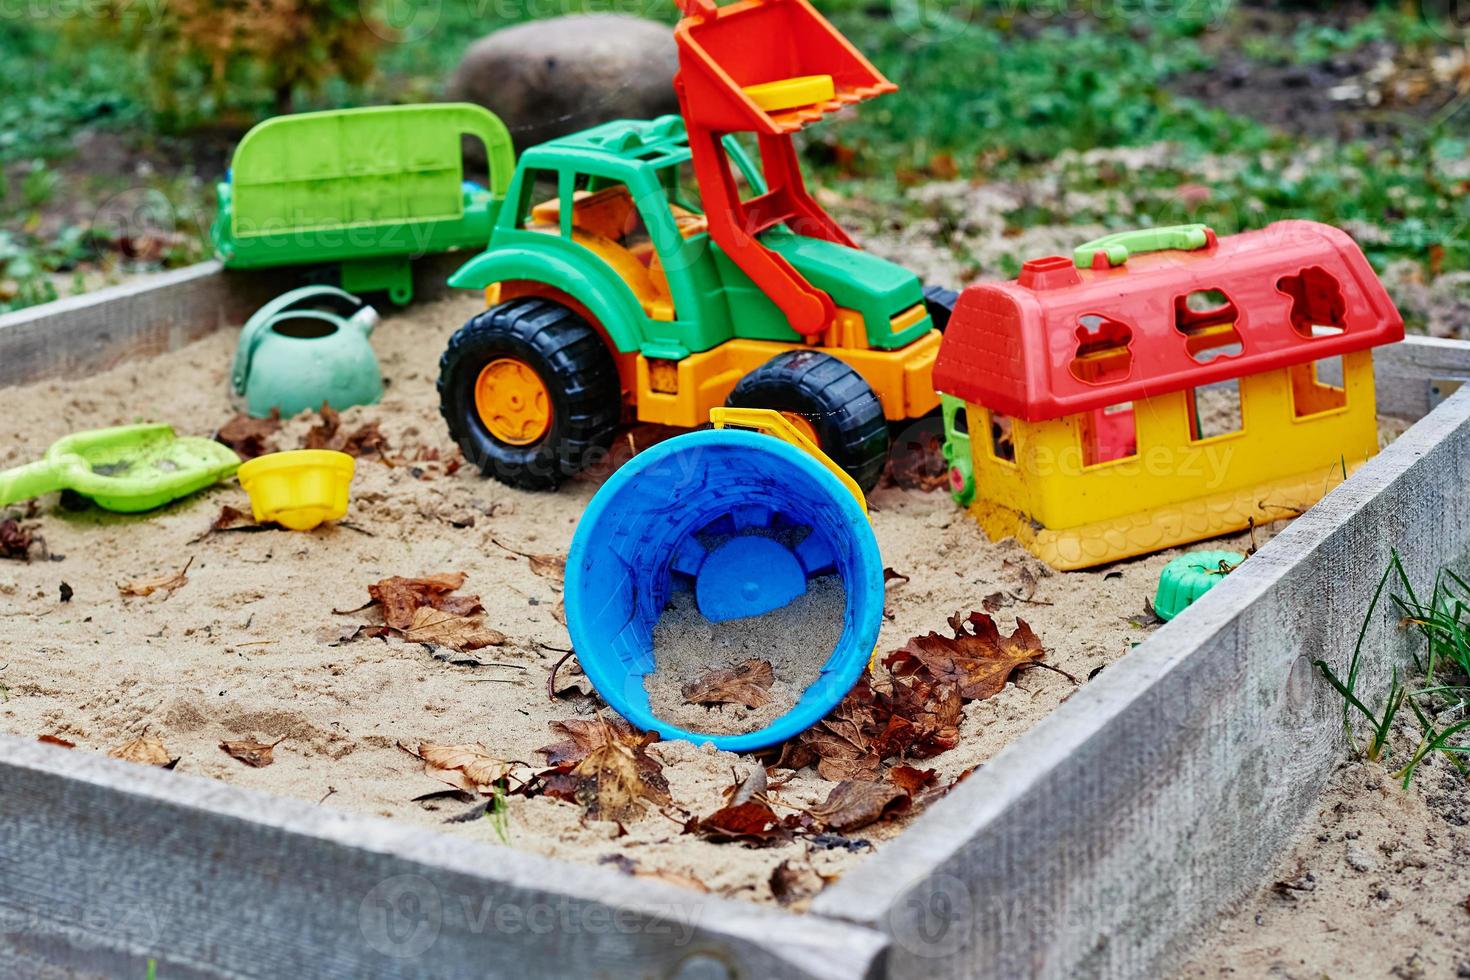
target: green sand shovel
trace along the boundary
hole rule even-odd
[[[49,448],[41,461],[0,472],[0,507],[58,490],[69,489],[89,498],[105,510],[128,513],[147,511],[202,489],[234,473],[241,461],[230,448],[208,439],[176,436],[171,426],[161,424],[143,424],[80,432],[60,439]]]

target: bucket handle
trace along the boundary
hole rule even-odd
[[[868,509],[864,494],[854,479],[834,462],[810,439],[777,410],[765,409],[719,407],[710,409],[710,422],[715,429],[732,428],[745,429],[770,434],[809,454],[829,470],[855,499],[866,515]]]
[[[376,313],[370,318],[364,316],[364,311],[372,309],[359,298],[339,288],[323,285],[312,285],[289,291],[268,302],[249,318],[241,332],[231,374],[232,388],[237,395],[244,395],[254,352],[270,325],[280,314],[300,305],[328,305],[336,307],[344,320],[359,324],[366,337],[376,324]]]

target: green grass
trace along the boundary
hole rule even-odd
[[[1451,569],[1440,570],[1427,601],[1419,599],[1399,557],[1395,552],[1371,600],[1344,679],[1323,660],[1313,662],[1343,699],[1343,722],[1345,733],[1355,752],[1370,761],[1386,760],[1392,753],[1392,739],[1396,726],[1406,731],[1411,727],[1400,719],[1400,712],[1407,706],[1418,731],[1406,762],[1394,774],[1406,788],[1425,759],[1440,753],[1464,773],[1468,769],[1460,757],[1470,754],[1470,745],[1464,733],[1470,732],[1470,639],[1470,584]],[[1426,642],[1422,654],[1414,653],[1412,679],[1405,680],[1394,666],[1390,686],[1379,708],[1370,707],[1359,694],[1367,630],[1390,582],[1396,585],[1388,600],[1400,615],[1402,628],[1418,632]]]
[[[1031,202],[1005,217],[1014,228],[1087,223],[1119,228],[1204,220],[1226,234],[1282,217],[1305,217],[1384,230],[1364,243],[1377,266],[1408,257],[1433,272],[1470,269],[1470,189],[1459,168],[1470,147],[1470,111],[1451,112],[1376,143],[1309,143],[1176,94],[1173,79],[1213,68],[1220,25],[1179,13],[1207,5],[1099,5],[1112,16],[1085,15],[1069,0],[961,0],[946,4],[917,4],[910,0],[818,0],[820,6],[901,88],[813,131],[803,146],[814,182],[878,202],[900,217],[908,206],[902,190],[916,181],[947,177],[991,181],[1059,180],[1074,193],[1066,206]],[[146,137],[168,125],[143,108],[137,59],[69,24],[0,20],[0,170],[11,174],[0,187],[0,310],[40,301],[56,293],[57,274],[86,259],[69,231],[35,231],[35,217],[75,192],[53,172],[79,130],[113,127]],[[362,87],[336,83],[300,100],[300,108],[435,99],[468,43],[496,28],[541,14],[610,9],[600,0],[577,0],[552,8],[471,0],[382,0],[381,12],[399,34],[380,51],[378,77]],[[1346,26],[1329,26],[1302,13],[1297,30],[1267,39],[1225,26],[1223,40],[1262,61],[1311,63],[1371,44],[1430,45],[1442,31],[1398,4],[1386,4]],[[1167,162],[1127,172],[1081,165],[1073,151],[1165,143],[1178,149]],[[656,0],[638,12],[671,23],[677,15],[672,0]],[[207,186],[181,192],[185,209],[206,212],[209,207]],[[1017,254],[984,273],[1013,273],[1026,256]],[[1183,204],[1174,190],[1186,183],[1208,189]]]

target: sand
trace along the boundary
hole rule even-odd
[[[1470,978],[1470,783],[1438,757],[1422,767],[1407,791],[1391,776],[1392,765],[1360,761],[1345,763],[1334,775],[1317,814],[1302,828],[1297,845],[1277,861],[1256,893],[1206,938],[1178,974],[1178,978],[1275,977],[1315,980],[1322,977]]]
[[[688,731],[716,734],[746,733],[761,728],[788,712],[817,678],[842,636],[846,596],[840,577],[822,576],[809,581],[807,592],[784,607],[764,615],[713,623],[700,614],[692,592],[679,591],[671,599],[654,630],[655,672],[644,679],[655,715]],[[768,702],[757,706],[735,703],[707,705],[688,702],[686,688],[713,670],[732,669],[752,660],[770,663],[775,680],[767,690]]]
[[[54,559],[0,565],[0,730],[25,737],[60,736],[84,752],[105,751],[147,730],[180,758],[177,770],[499,845],[492,822],[444,823],[467,804],[414,798],[444,789],[398,742],[481,743],[504,759],[540,762],[536,749],[554,740],[548,724],[605,710],[594,697],[547,698],[548,673],[570,645],[560,613],[562,584],[517,554],[564,554],[596,480],[578,480],[553,495],[518,492],[459,467],[436,404],[437,358],[450,333],[480,308],[480,297],[464,293],[387,315],[374,340],[389,385],[382,404],[343,412],[344,427],[379,421],[397,466],[365,459],[359,466],[348,523],[311,532],[205,533],[225,505],[246,509],[246,496],[232,482],[150,515],[127,517],[64,509],[47,497],[33,518]],[[947,495],[884,487],[871,496],[874,526],[886,564],[908,578],[891,581],[880,649],[894,649],[913,636],[944,628],[948,615],[988,607],[1007,633],[1021,617],[1037,631],[1055,664],[1084,683],[1149,634],[1140,617],[1171,551],[1087,573],[1056,574],[1012,542],[991,543]],[[585,864],[612,860],[631,873],[659,874],[745,900],[772,902],[771,871],[784,860],[834,876],[871,852],[864,846],[821,850],[803,842],[763,849],[708,843],[681,833],[681,814],[709,814],[751,760],[683,743],[658,743],[649,752],[666,766],[673,806],[627,824],[583,823],[578,807],[546,797],[509,800],[508,846]],[[234,413],[225,393],[236,333],[227,329],[171,354],[83,377],[0,391],[0,466],[36,458],[51,441],[73,430],[147,419],[173,422],[185,434],[208,435]],[[339,641],[352,624],[378,622],[374,612],[333,615],[367,601],[366,587],[380,578],[462,570],[507,645],[451,656],[397,640]],[[1028,670],[996,697],[965,706],[959,748],[927,762],[946,780],[984,762],[1079,689],[1058,673]],[[826,798],[833,785],[804,769],[770,794],[779,807],[808,807]],[[270,767],[250,769],[219,750],[221,740],[282,740]],[[189,561],[188,582],[173,593],[126,599],[118,582],[177,571]],[[907,817],[857,833],[878,850],[906,826]],[[281,445],[296,446],[310,422],[290,422]],[[637,429],[617,446],[626,456],[647,436]],[[1244,551],[1250,541],[1242,534],[1221,544]]]

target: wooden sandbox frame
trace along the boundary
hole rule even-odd
[[[1376,353],[1379,413],[1421,421],[1187,612],[1148,638],[920,817],[901,835],[817,897],[809,914],[797,915],[301,802],[0,735],[0,976],[143,976],[151,959],[159,977],[408,977],[637,975],[669,978],[1067,976],[1143,977],[1164,970],[1224,908],[1244,897],[1310,811],[1344,746],[1341,702],[1310,664],[1320,656],[1344,670],[1371,594],[1396,547],[1415,583],[1470,555],[1470,389],[1470,343],[1414,338]],[[205,264],[0,317],[0,386],[88,373],[169,350],[242,319],[281,284]],[[1392,613],[1381,608],[1368,629],[1367,648],[1409,649]],[[1361,681],[1370,701],[1388,687],[1388,668],[1370,663]]]

